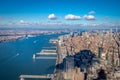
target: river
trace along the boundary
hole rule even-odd
[[[0,43],[0,80],[20,80],[19,77],[22,74],[30,75],[29,74],[37,75],[52,74],[54,70],[55,66],[55,60],[45,60],[39,59],[41,60],[35,60],[35,62],[32,58],[32,55],[35,53],[40,52],[40,50],[44,47],[56,46],[54,44],[50,44],[49,41],[49,39],[54,38],[56,38],[62,34],[51,34],[49,35],[41,35],[33,37],[21,39],[16,41]],[[34,80],[40,80],[38,79],[33,79]],[[28,80],[32,80],[32,79],[28,79]]]

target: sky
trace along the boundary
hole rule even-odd
[[[35,27],[42,28],[81,28],[85,28],[83,27],[89,28],[93,27],[102,28],[107,27],[105,28],[116,27],[120,28],[120,4],[120,0],[0,0],[0,27],[4,28],[5,27],[12,27],[10,28],[22,27],[37,28]]]

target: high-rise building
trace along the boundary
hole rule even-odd
[[[98,47],[98,58],[101,58],[102,51],[102,47]]]

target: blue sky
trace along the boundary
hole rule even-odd
[[[116,26],[119,27],[120,23],[120,5],[120,0],[0,0],[0,27],[43,27],[47,28],[48,26],[55,27],[59,26],[63,27],[72,26],[70,27],[75,26],[79,27],[83,26],[87,27],[92,26],[96,27],[101,26],[106,26],[108,27],[112,25],[112,27]]]

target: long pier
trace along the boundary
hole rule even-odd
[[[57,59],[57,57],[35,57],[35,59]]]
[[[45,49],[41,50],[42,51],[38,54],[43,55],[57,55],[56,50],[48,50]]]
[[[21,75],[19,76],[20,80],[25,80],[26,78],[29,79],[27,78],[32,79],[30,78],[34,79],[32,78],[37,79],[46,79],[53,78],[54,75],[52,74],[48,74],[46,75]]]

